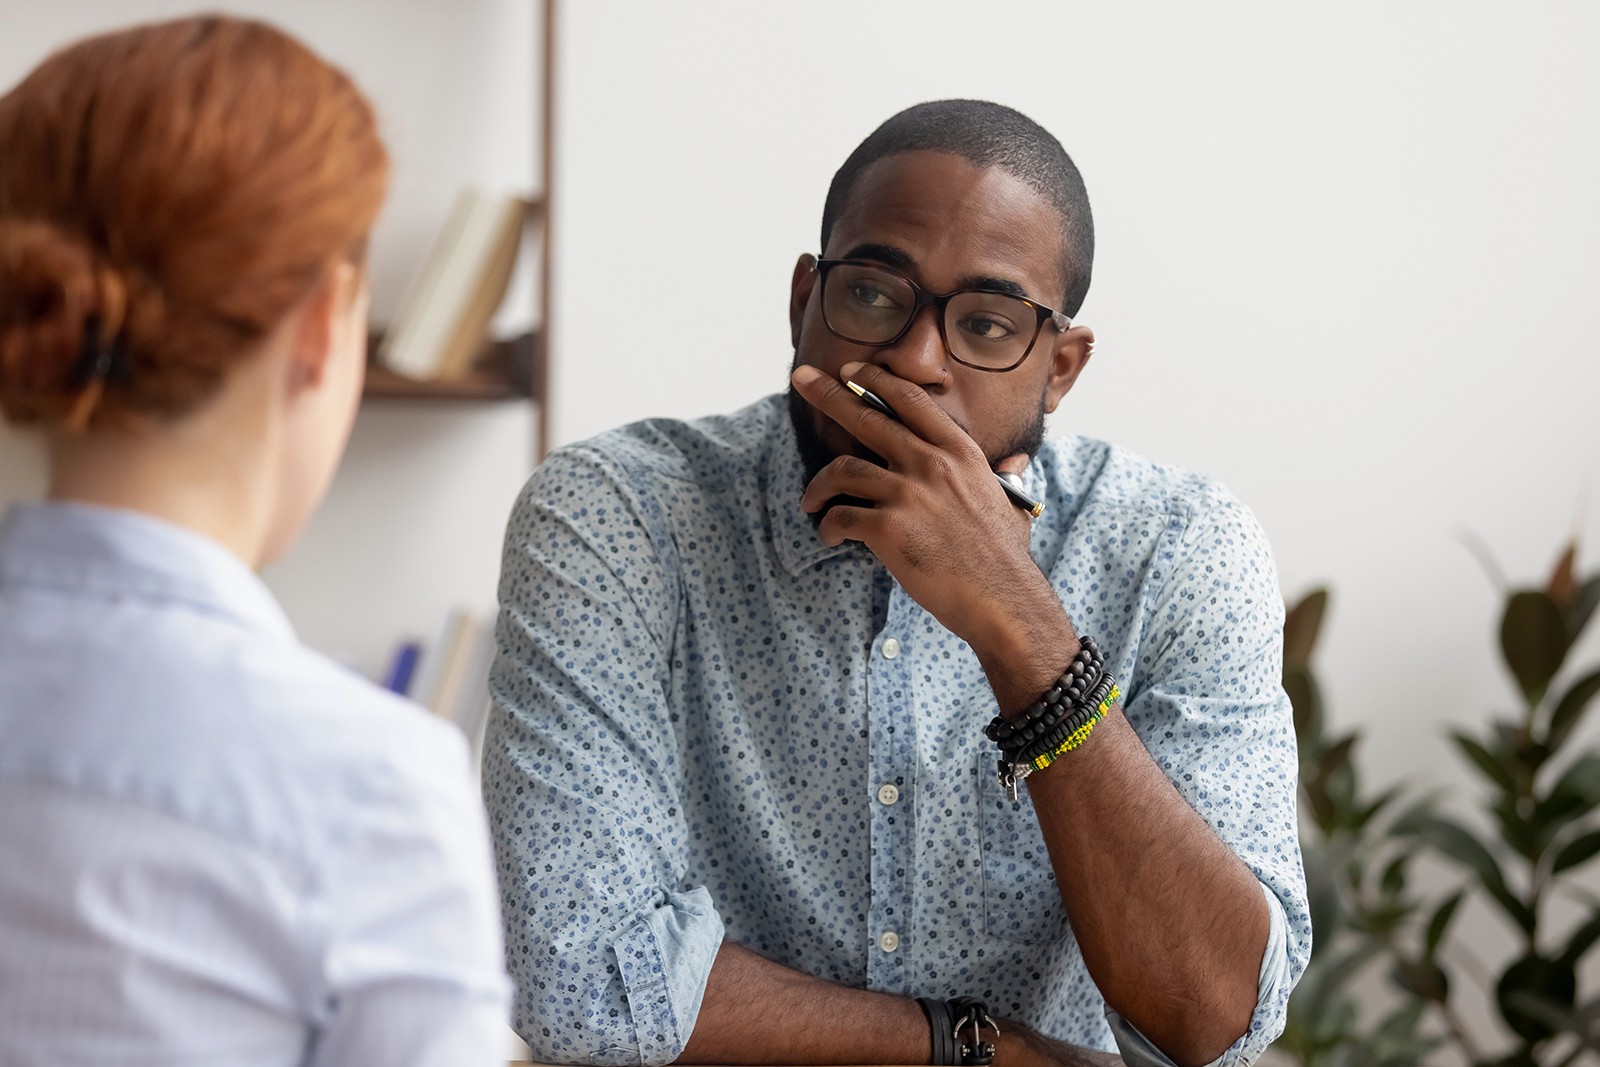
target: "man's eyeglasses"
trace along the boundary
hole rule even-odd
[[[983,371],[1004,372],[1019,366],[1031,351],[1045,322],[1050,319],[1062,333],[1071,327],[1072,320],[1063,313],[1022,297],[987,290],[967,289],[933,295],[902,274],[872,263],[852,260],[819,260],[823,320],[828,329],[841,339],[863,345],[888,346],[900,341],[923,306],[935,307],[939,330],[948,353],[959,363]]]

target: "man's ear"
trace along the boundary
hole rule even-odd
[[[1085,326],[1074,326],[1058,337],[1051,354],[1051,364],[1045,390],[1046,411],[1054,412],[1061,401],[1070,390],[1093,353],[1095,340],[1092,330]]]
[[[291,394],[321,384],[329,362],[339,347],[342,315],[356,295],[360,281],[358,269],[348,262],[339,262],[328,270],[314,288],[291,313],[296,318],[289,364]]]
[[[800,256],[795,266],[791,281],[791,297],[789,309],[789,315],[791,323],[791,343],[797,349],[799,340],[804,313],[819,275],[816,258],[807,252]]]

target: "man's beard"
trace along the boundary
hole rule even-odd
[[[805,472],[805,484],[809,484],[830,463],[840,455],[825,442],[816,428],[814,418],[827,418],[815,410],[790,384],[787,393],[787,407]],[[1046,409],[1042,395],[1034,418],[1002,448],[991,453],[986,451],[986,458],[992,468],[994,464],[1012,455],[1025,454],[1031,460],[1041,446],[1044,438]],[[872,507],[871,501],[841,495],[828,500],[823,507],[810,515],[814,525],[818,525],[831,507],[841,505]],[[857,442],[852,454],[884,467],[889,465],[883,458]]]

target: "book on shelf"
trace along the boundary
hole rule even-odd
[[[386,331],[377,353],[378,362],[393,372],[418,380],[447,380],[468,375],[486,340],[490,322],[503,300],[522,245],[533,204],[524,198],[466,189],[457,197],[446,222],[406,290],[391,327]]]

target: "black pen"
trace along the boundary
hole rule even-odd
[[[993,471],[994,475],[1013,503],[1024,510],[1033,518],[1041,517],[1045,506],[1043,502],[1032,499],[1021,487],[1021,476],[1013,473]],[[877,395],[852,381],[845,381],[845,385],[873,409],[896,421],[900,421],[897,415],[889,405]]]

